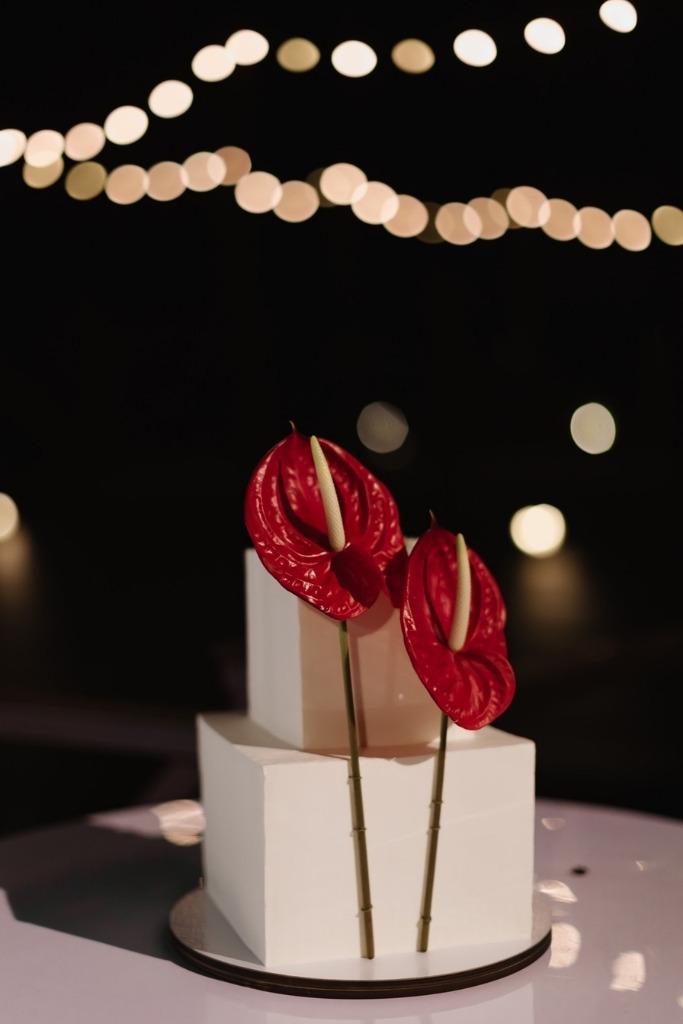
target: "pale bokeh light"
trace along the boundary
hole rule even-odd
[[[566,534],[566,526],[563,514],[554,506],[544,503],[527,507],[517,510],[510,521],[510,535],[517,548],[525,554],[535,557],[547,557],[559,551],[564,543]]]
[[[105,187],[105,193],[110,200],[119,205],[130,205],[140,200],[146,194],[148,179],[147,173],[142,167],[135,165],[121,165],[112,171],[108,176]]]
[[[208,192],[222,184],[226,171],[225,163],[217,153],[201,151],[188,157],[182,164],[187,180],[187,188],[196,192]]]
[[[297,73],[309,71],[320,62],[320,51],[314,43],[305,38],[296,37],[287,40],[281,44],[276,53],[276,61],[286,70]]]
[[[510,216],[520,227],[531,228],[541,227],[544,222],[550,215],[550,211],[546,197],[540,190],[531,186],[519,186],[510,190],[506,199],[506,208]]]
[[[616,426],[613,416],[607,408],[599,403],[591,402],[583,405],[575,410],[570,421],[570,432],[573,440],[580,449],[589,454],[600,454],[606,452],[613,446],[616,435]]]
[[[363,222],[374,225],[384,224],[395,216],[399,208],[399,200],[394,190],[383,182],[371,181],[364,186],[360,195],[352,200],[351,207],[354,214]]]
[[[6,493],[0,492],[0,542],[7,541],[18,532],[20,520],[18,508],[13,499]]]
[[[581,948],[581,936],[579,930],[572,924],[560,921],[552,924],[552,932],[551,954],[548,967],[558,969],[572,967],[578,959]]]
[[[210,44],[199,50],[193,58],[191,65],[192,70],[195,76],[202,81],[211,82],[221,81],[230,76],[235,69],[236,63],[234,54],[223,45],[215,44]]]
[[[646,982],[646,966],[644,954],[637,951],[628,951],[618,955],[612,963],[612,979],[610,985],[610,990],[624,992],[639,992]]]
[[[566,40],[564,31],[561,25],[553,19],[540,17],[531,21],[525,26],[524,33],[525,40],[530,47],[543,54],[556,54],[564,48]]]
[[[578,230],[576,218],[577,210],[573,204],[564,199],[554,198],[547,201],[539,212],[542,230],[550,237],[558,241],[568,241],[576,238]]]
[[[650,246],[652,238],[652,230],[648,219],[636,210],[624,209],[617,212],[612,219],[615,241],[622,247],[630,251],[642,251]]]
[[[604,210],[596,207],[582,207],[575,216],[575,225],[579,241],[587,247],[593,249],[605,249],[613,243],[615,231],[612,219]]]
[[[24,155],[25,162],[35,168],[44,168],[53,165],[64,153],[65,140],[63,134],[47,129],[33,133],[27,140]]]
[[[159,804],[150,808],[152,813],[157,817],[161,833],[166,840],[176,845],[184,846],[195,845],[201,842],[205,826],[205,818],[202,806],[199,802],[189,799],[177,799]]]
[[[383,454],[395,451],[401,447],[407,437],[409,430],[408,422],[403,412],[397,407],[390,403],[382,401],[375,401],[365,406],[358,417],[356,427],[359,438],[364,446],[374,452]]]
[[[311,218],[319,208],[319,193],[310,183],[296,180],[291,180],[282,184],[281,198],[272,210],[281,220],[290,223],[300,223]]]
[[[27,139],[25,133],[16,129],[5,129],[0,132],[0,166],[7,166],[15,162],[22,157],[25,151]]]
[[[467,205],[459,202],[451,202],[441,206],[435,218],[435,225],[436,229],[443,239],[451,244],[458,245],[466,245],[471,243],[479,237],[482,229],[482,222],[476,211]]]
[[[394,46],[391,53],[392,60],[399,69],[410,74],[420,74],[429,71],[435,63],[435,55],[430,46],[422,40],[411,38],[400,41]]]
[[[104,123],[104,131],[108,140],[118,145],[127,145],[139,140],[147,130],[149,122],[148,116],[145,111],[138,107],[126,105],[117,108],[108,115]]]
[[[509,224],[509,217],[504,207],[496,199],[485,197],[476,197],[468,203],[469,208],[477,214],[481,222],[481,229],[478,237],[485,240],[491,240],[499,238],[507,231]]]
[[[97,124],[89,122],[82,122],[69,129],[65,137],[65,153],[71,159],[77,161],[90,160],[100,153],[105,144],[106,138],[103,128]]]
[[[148,106],[155,115],[162,118],[174,118],[182,115],[189,109],[193,101],[193,91],[189,85],[179,80],[166,80],[155,87],[150,94],[148,100]]]
[[[683,244],[683,211],[676,207],[668,205],[662,205],[655,210],[652,216],[652,226],[655,233],[660,240],[666,244],[676,246]]]
[[[174,161],[162,161],[149,168],[147,186],[147,195],[154,200],[163,202],[172,200],[179,197],[188,188],[188,174],[184,166]]]
[[[607,0],[599,7],[599,15],[604,24],[615,31],[622,33],[627,33],[632,31],[636,27],[637,21],[637,11],[633,4],[626,0]]]
[[[320,176],[319,183],[319,188],[322,194],[335,205],[350,205],[355,199],[360,197],[364,188],[367,184],[367,177],[361,169],[354,165],[346,163],[337,163],[324,169]]]
[[[235,200],[240,207],[249,213],[264,213],[275,209],[282,197],[282,186],[278,178],[269,172],[255,171],[241,178],[235,185]]]
[[[251,159],[248,153],[240,147],[232,146],[226,146],[216,150],[216,154],[222,159],[226,169],[221,185],[234,185],[251,170],[252,164]]]
[[[257,64],[265,58],[269,50],[268,40],[261,34],[253,30],[243,29],[232,34],[226,41],[226,47],[233,55],[238,65],[247,66]]]
[[[59,180],[64,170],[64,162],[61,157],[53,163],[47,166],[35,167],[25,163],[22,169],[22,176],[26,185],[32,188],[41,189],[49,187]]]
[[[363,77],[369,74],[375,69],[377,62],[377,57],[373,49],[366,43],[356,40],[348,40],[335,47],[331,55],[331,61],[335,69],[344,76],[354,78]]]
[[[104,191],[107,178],[107,173],[104,167],[96,162],[86,161],[76,165],[70,169],[65,178],[65,188],[68,195],[72,198],[79,200],[88,200],[94,198]]]
[[[414,237],[420,234],[427,226],[429,219],[429,213],[424,203],[409,195],[402,194],[397,196],[398,208],[394,216],[384,223],[384,227],[394,236],[404,238]]]
[[[476,67],[482,67],[491,64],[497,56],[496,44],[490,35],[478,29],[470,29],[459,34],[454,40],[453,47],[455,53],[459,60],[468,65]]]

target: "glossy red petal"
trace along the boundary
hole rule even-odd
[[[489,571],[476,553],[467,549],[471,572],[471,605],[466,639],[462,649],[454,653],[448,645],[457,591],[457,545],[455,535],[434,524],[417,542],[409,558],[401,620],[405,644],[416,673],[442,711],[464,728],[477,729],[489,724],[509,706],[515,691],[514,673],[508,661],[504,634],[505,608],[498,586]]]
[[[368,609],[385,585],[384,574],[405,548],[397,507],[388,489],[352,456],[331,442],[320,440],[338,494],[348,546],[340,553],[333,552],[329,543],[322,499],[308,439],[294,432],[270,450],[256,468],[249,482],[245,502],[245,522],[255,548],[265,567],[284,587],[335,619],[353,618]]]

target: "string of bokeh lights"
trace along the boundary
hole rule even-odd
[[[26,185],[39,190],[55,184],[65,172],[64,156],[75,162],[65,176],[65,188],[71,199],[90,200],[102,194],[118,205],[130,205],[146,197],[168,202],[188,191],[207,192],[225,185],[234,186],[235,201],[250,214],[271,212],[287,223],[300,223],[311,218],[320,207],[346,205],[364,223],[382,226],[395,237],[465,246],[477,240],[494,240],[516,227],[539,228],[554,241],[578,240],[590,249],[607,249],[614,243],[629,251],[645,251],[654,236],[669,246],[683,245],[683,211],[672,205],[659,205],[649,218],[634,209],[622,209],[612,215],[593,205],[578,209],[566,199],[549,197],[533,186],[497,189],[492,195],[438,204],[399,194],[383,182],[369,181],[361,169],[347,163],[311,171],[306,180],[281,182],[273,173],[252,170],[251,156],[238,146],[226,146],[214,152],[194,153],[182,163],[162,160],[148,169],[127,162],[109,171],[94,159],[108,142],[126,146],[139,140],[149,128],[149,116],[141,107],[121,106],[109,113],[102,126],[89,122],[77,124],[64,134],[47,128],[29,136],[17,129],[0,130],[0,167],[24,159],[22,174]],[[205,82],[219,82],[230,76],[237,66],[256,65],[266,57],[271,47],[262,34],[246,29],[233,33],[223,45],[208,45],[197,52],[191,63],[194,75]],[[190,85],[174,79],[157,84],[148,97],[149,111],[160,118],[175,118],[188,111],[195,97]],[[351,39],[333,49],[330,61],[339,73],[354,78],[369,74],[377,65],[377,56],[366,43]],[[452,48],[462,62],[479,68],[493,62],[498,52],[494,41],[487,33],[472,28],[457,35]],[[311,70],[320,62],[320,50],[309,40],[295,37],[284,42],[276,51],[277,62],[286,70],[299,73]],[[435,62],[433,50],[422,40],[406,39],[393,46],[392,60],[399,69],[416,75],[428,71]],[[530,47],[544,54],[558,53],[565,45],[565,33],[557,21],[538,17],[525,26],[524,37]],[[606,0],[598,10],[603,23],[616,32],[629,33],[637,24],[637,12],[629,0]]]

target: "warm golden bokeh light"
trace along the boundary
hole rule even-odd
[[[398,208],[394,216],[384,223],[384,227],[394,236],[403,238],[414,237],[423,232],[429,222],[429,214],[425,205],[419,200],[409,195],[402,194],[397,196]]]
[[[344,76],[354,78],[363,77],[369,74],[375,69],[377,62],[377,57],[373,49],[366,43],[356,40],[349,40],[339,44],[332,52],[331,59],[334,69]]]
[[[393,62],[402,71],[413,74],[420,74],[429,71],[435,63],[435,54],[428,44],[419,39],[409,38],[398,43],[392,48],[391,57]]]
[[[622,33],[627,33],[631,31],[636,27],[637,21],[637,12],[635,7],[627,0],[607,0],[599,7],[599,15],[604,24],[615,31]]]
[[[490,35],[478,29],[470,29],[459,34],[454,40],[453,47],[455,53],[459,60],[468,65],[476,67],[482,67],[491,64],[497,56],[496,44]]]
[[[7,166],[15,162],[22,157],[25,151],[27,139],[24,133],[16,129],[5,129],[0,132],[0,166]]]
[[[61,176],[64,170],[64,161],[60,156],[55,162],[47,166],[36,167],[26,163],[23,165],[22,176],[25,184],[34,189],[41,189],[49,187],[55,183]]]
[[[65,182],[65,188],[68,195],[72,198],[79,200],[90,200],[103,192],[107,178],[107,172],[100,163],[87,161],[73,166],[66,175]]]
[[[408,422],[403,412],[397,407],[390,403],[382,401],[375,401],[365,406],[358,417],[356,426],[359,438],[364,446],[374,452],[383,454],[395,451],[401,447],[407,437],[409,430]]]
[[[528,45],[535,50],[544,54],[556,54],[564,48],[566,39],[562,26],[551,18],[540,17],[529,22],[524,29],[524,38]]]
[[[571,418],[570,425],[570,433],[575,444],[583,451],[590,454],[601,454],[612,448],[616,435],[616,425],[613,417],[607,408],[599,403],[591,402],[576,409]]]
[[[335,205],[350,205],[355,199],[360,197],[364,188],[367,184],[367,178],[364,172],[354,165],[346,163],[337,163],[324,169],[320,176],[319,183],[319,188],[322,194]]]
[[[566,534],[566,525],[562,513],[554,506],[547,504],[539,504],[519,509],[513,516],[510,523],[510,535],[517,548],[526,554],[535,557],[547,557],[559,551],[564,542]]]
[[[510,216],[519,226],[527,228],[539,228],[550,215],[546,197],[540,190],[530,186],[518,186],[509,191],[506,201],[506,209]]]
[[[246,66],[253,65],[263,60],[269,51],[269,44],[267,39],[261,34],[253,30],[243,29],[232,34],[227,40],[225,45],[234,57],[236,64]]]
[[[351,206],[354,214],[363,222],[375,225],[384,224],[395,216],[399,208],[398,198],[394,190],[382,182],[372,181],[362,188],[362,194],[352,201]]]
[[[282,186],[278,178],[268,172],[254,171],[239,179],[235,186],[235,200],[240,207],[249,213],[263,213],[273,210],[281,200],[283,191]]]
[[[234,185],[239,179],[248,174],[251,169],[252,165],[251,159],[248,153],[240,147],[232,146],[226,146],[216,150],[216,155],[220,157],[223,161],[226,169],[221,185]]]
[[[196,192],[208,192],[222,184],[226,171],[225,165],[221,157],[214,153],[206,151],[200,151],[188,157],[183,163],[183,168],[185,172],[187,188]]]
[[[155,115],[162,118],[172,118],[180,116],[189,109],[193,101],[193,92],[190,86],[180,80],[167,80],[157,85],[150,94],[148,100],[148,106]]]
[[[276,53],[276,61],[286,70],[297,73],[309,71],[320,62],[320,51],[316,45],[308,39],[298,37],[287,40],[281,44]]]
[[[642,251],[650,245],[652,237],[652,230],[649,222],[644,215],[634,210],[625,209],[617,212],[612,219],[615,239],[620,246],[630,251]]]
[[[188,175],[186,169],[177,162],[169,161],[163,161],[149,168],[146,194],[151,198],[158,201],[169,201],[179,197],[188,187]]]
[[[211,82],[221,81],[230,76],[235,69],[236,65],[234,54],[223,45],[211,44],[204,47],[197,52],[192,60],[191,67],[195,76],[202,81]]]
[[[13,499],[8,494],[0,492],[0,542],[6,541],[16,534],[19,527],[20,518],[17,506]]]
[[[148,174],[142,167],[135,165],[121,165],[112,171],[108,176],[105,187],[105,193],[110,200],[119,205],[129,205],[141,200],[146,193],[148,181]]]
[[[319,206],[319,198],[318,191],[309,183],[292,179],[282,184],[282,193],[280,199],[272,211],[281,219],[289,223],[299,223],[309,219],[315,214]]]
[[[119,145],[127,145],[139,140],[147,130],[149,122],[148,116],[143,109],[133,106],[127,105],[116,108],[108,115],[104,123],[104,131],[108,140]]]
[[[558,241],[568,241],[577,238],[578,227],[576,219],[577,209],[573,204],[563,199],[554,198],[549,200],[544,204],[539,212],[542,230],[550,237]]]
[[[480,238],[484,240],[492,240],[501,237],[509,227],[509,217],[504,207],[496,199],[485,197],[476,197],[467,204],[478,216],[481,222]]]
[[[71,159],[77,161],[91,160],[95,156],[100,153],[106,142],[105,134],[101,126],[91,122],[84,122],[73,126],[65,135],[65,154]]]
[[[440,209],[440,205],[432,201],[426,201],[424,204],[428,214],[428,221],[424,229],[415,237],[421,242],[431,245],[440,244],[444,242],[443,238],[437,230],[435,222],[437,216]]]
[[[675,206],[664,205],[657,208],[652,215],[652,226],[655,233],[660,240],[666,244],[676,246],[683,244],[683,211]]]
[[[459,202],[451,202],[441,206],[435,218],[435,226],[438,232],[445,241],[455,245],[466,245],[476,240],[480,235],[482,228],[482,222],[476,211],[467,205]]]
[[[603,249],[609,247],[614,242],[614,228],[611,217],[602,209],[595,207],[582,207],[575,216],[576,237],[587,247],[594,249]]]
[[[24,155],[25,162],[35,168],[45,168],[54,164],[64,153],[65,140],[63,135],[58,132],[48,129],[39,131],[28,137],[26,144]]]

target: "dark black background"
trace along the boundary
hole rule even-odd
[[[538,230],[511,230],[501,239],[462,247],[397,239],[340,208],[323,209],[300,226],[240,210],[229,188],[121,208],[102,196],[84,203],[68,198],[62,180],[42,191],[23,185],[20,163],[0,169],[3,250],[0,368],[0,489],[14,496],[22,515],[23,583],[11,583],[9,544],[0,547],[0,762],[10,785],[2,823],[4,831],[132,801],[195,794],[192,716],[199,710],[243,705],[243,492],[251,468],[290,426],[342,443],[386,481],[400,505],[406,534],[422,532],[431,507],[449,529],[461,530],[497,575],[508,604],[510,650],[519,680],[518,698],[499,724],[537,740],[539,792],[683,816],[675,705],[680,676],[680,250],[658,240],[642,253],[555,242]],[[226,145],[242,146],[258,168],[288,181],[341,160],[426,201],[443,204],[526,183],[576,204],[644,212],[680,201],[676,56],[683,21],[673,5],[647,5],[633,34],[619,35],[601,24],[596,3],[421,5],[410,12],[218,4],[122,5],[108,16],[83,3],[36,12],[27,6],[5,17],[0,82],[4,127],[65,130],[82,119],[98,122],[123,102],[143,106],[158,81],[180,77],[196,90],[192,110],[171,122],[153,118],[147,136],[129,148],[108,144],[98,159],[110,170],[126,161],[146,166]],[[519,506],[542,501],[556,504],[568,520],[568,546],[549,569],[518,555],[507,536],[510,517]],[[267,60],[216,84],[200,83],[189,70],[193,53],[245,26],[262,32],[272,44]],[[377,399],[402,408],[412,430],[401,454],[381,458],[363,449],[354,430],[360,408]],[[603,401],[617,418],[617,444],[607,455],[587,456],[572,444],[567,427],[572,410],[585,401]],[[344,79],[328,63],[332,46],[350,37],[366,41],[378,52],[378,69],[365,80]],[[487,69],[466,68],[453,56],[452,38],[469,26],[488,30],[498,44],[498,59]],[[297,34],[314,40],[324,56],[316,70],[300,75],[284,72],[273,58],[278,43]],[[560,20],[568,37],[564,52],[551,57],[532,52],[521,35],[526,21],[541,14]],[[430,43],[437,65],[425,76],[404,75],[389,60],[393,43],[412,35]],[[561,597],[579,577],[581,587],[568,605]]]

